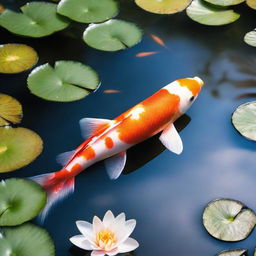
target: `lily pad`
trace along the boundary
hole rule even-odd
[[[2,94],[0,94],[0,126],[5,126],[10,124],[11,123],[15,124],[20,123],[20,122],[22,118],[22,107],[20,103],[15,99],[12,97],[8,95]]]
[[[24,128],[13,128],[7,127],[9,128],[0,128],[0,173],[12,171],[18,169],[27,165],[33,161],[42,151],[43,143],[40,137],[34,132],[28,129]]]
[[[113,17],[117,14],[119,10],[117,2],[113,0],[62,0],[58,5],[58,13],[62,15],[66,16],[73,20],[84,23],[96,23],[105,21]]]
[[[69,21],[64,17],[58,14],[57,13],[57,5],[53,3],[41,2],[30,2],[25,5],[21,7],[22,13],[18,13],[11,10],[7,8],[0,16],[0,26],[1,26],[13,33],[20,35],[32,37],[43,37],[51,34],[57,31],[63,30],[65,28],[69,25]]]
[[[244,40],[247,44],[251,46],[256,47],[256,30],[252,30],[254,31],[249,32],[245,35]],[[256,3],[256,0],[255,1]]]
[[[235,111],[232,116],[232,122],[234,126],[239,133],[246,138],[250,140],[256,141],[256,102],[254,101],[255,102],[251,102],[240,105]]]
[[[140,29],[133,23],[121,20],[110,20],[106,22],[99,24],[91,24],[85,31],[83,35],[83,39],[87,45],[99,50],[108,51],[116,51],[128,48],[133,46],[140,42],[142,38],[142,33]]]
[[[36,52],[32,47],[22,44],[3,44],[5,45],[0,45],[0,73],[18,73],[26,70],[29,69],[36,64],[38,60],[38,56]]]
[[[14,226],[22,224],[36,217],[41,211],[44,207],[47,201],[47,197],[46,193],[41,186],[34,182],[29,180],[12,178],[7,180],[0,183],[0,226]]]
[[[2,229],[1,232],[2,234],[0,238],[0,255],[3,256],[33,256],[31,255],[38,256],[55,256],[55,247],[51,238],[47,231],[39,227],[29,223],[27,223],[17,227],[7,227]]]
[[[204,226],[209,233],[209,234],[218,239],[224,241],[231,241],[233,242],[242,240],[248,237],[254,228],[256,223],[256,217],[255,213],[251,210],[245,207],[241,202],[233,200],[227,199],[217,199],[209,203],[205,209],[203,215],[203,222]]]
[[[256,11],[256,0],[246,0],[247,5],[253,9],[255,9]]]
[[[243,249],[235,249],[233,250],[227,250],[223,251],[220,253],[215,256],[247,256],[247,251]]]
[[[215,5],[224,6],[230,6],[239,4],[245,1],[246,0],[204,0],[207,2]]]
[[[49,64],[45,64],[34,69],[30,74],[28,78],[28,86],[31,92],[32,93],[37,96],[50,101],[67,102],[78,100],[90,94],[93,90],[97,89],[100,83],[99,78],[96,72],[90,67],[78,62],[68,61],[57,61],[53,69]]]
[[[192,0],[135,0],[135,2],[138,6],[147,11],[152,13],[161,14],[171,14],[176,13],[182,11],[189,6]]]
[[[201,24],[214,26],[218,26],[228,24],[233,22],[237,20],[240,16],[240,15],[232,10],[228,10],[224,8],[216,7],[205,2],[201,0],[193,0],[192,4],[186,9],[187,15],[193,20]]]

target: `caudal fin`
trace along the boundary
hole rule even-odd
[[[42,186],[45,190],[47,193],[47,203],[45,207],[41,213],[39,217],[42,222],[44,221],[49,211],[54,204],[68,196],[69,194],[73,193],[74,189],[74,181],[75,181],[74,177],[67,179],[56,179],[54,173],[47,173],[49,174],[38,175],[40,176],[31,177],[30,179],[36,182]]]

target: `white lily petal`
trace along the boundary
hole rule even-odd
[[[136,240],[132,238],[128,238],[128,239],[118,246],[118,249],[119,253],[124,253],[133,251],[137,248],[139,247],[139,243]]]
[[[107,251],[106,254],[110,256],[113,256],[119,253],[119,252],[118,248],[116,248],[110,251]]]
[[[118,230],[116,234],[118,238],[118,244],[117,242],[118,246],[121,242],[122,243],[131,235],[135,228],[136,224],[136,220],[132,219],[127,221],[126,222],[124,228],[125,229],[122,229]]]
[[[77,228],[78,228],[81,233],[85,236],[85,238],[91,241],[93,241],[93,228],[92,224],[88,223],[90,222],[82,221],[76,221]]]
[[[126,214],[122,213],[118,215],[115,219],[116,224],[119,225],[124,225],[125,221],[125,215]]]
[[[76,246],[82,249],[87,250],[92,250],[93,248],[90,242],[87,240],[86,239],[83,235],[76,235],[78,236],[74,236],[70,238],[71,243],[72,243]]]
[[[93,228],[94,234],[96,234],[105,229],[105,227],[102,221],[96,216],[94,216],[93,221]]]
[[[92,250],[91,256],[104,256],[106,254],[105,251],[99,250],[94,250],[93,252]]]
[[[110,211],[107,211],[103,219],[103,223],[105,227],[108,227],[115,219],[114,215],[113,215],[112,211],[108,210]]]

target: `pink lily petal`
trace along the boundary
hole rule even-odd
[[[105,229],[105,227],[102,221],[96,216],[94,216],[93,221],[93,228],[94,234],[96,234]]]
[[[70,238],[71,243],[72,243],[78,247],[85,250],[92,250],[94,249],[89,241],[87,240],[86,239],[83,235],[76,235],[78,236],[74,236]]]
[[[139,243],[134,239],[132,238],[128,238],[127,240],[118,246],[118,249],[119,253],[124,253],[128,252],[133,251],[137,248],[139,247]]]
[[[105,227],[108,227],[115,219],[114,215],[113,215],[112,211],[108,210],[110,211],[107,211],[103,219],[103,223]]]
[[[93,228],[92,224],[88,223],[90,222],[82,221],[77,221],[76,223],[77,227],[82,234],[83,234],[85,238],[92,242],[93,242],[94,238],[93,232]]]
[[[105,251],[98,250],[94,250],[93,252],[92,250],[91,256],[104,256],[106,254]]]

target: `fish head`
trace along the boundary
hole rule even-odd
[[[172,94],[179,96],[180,101],[179,104],[179,110],[182,114],[186,112],[190,107],[196,99],[201,90],[202,87],[204,83],[199,77],[195,77],[193,78],[185,78],[177,80],[164,87],[164,89],[166,89]]]

